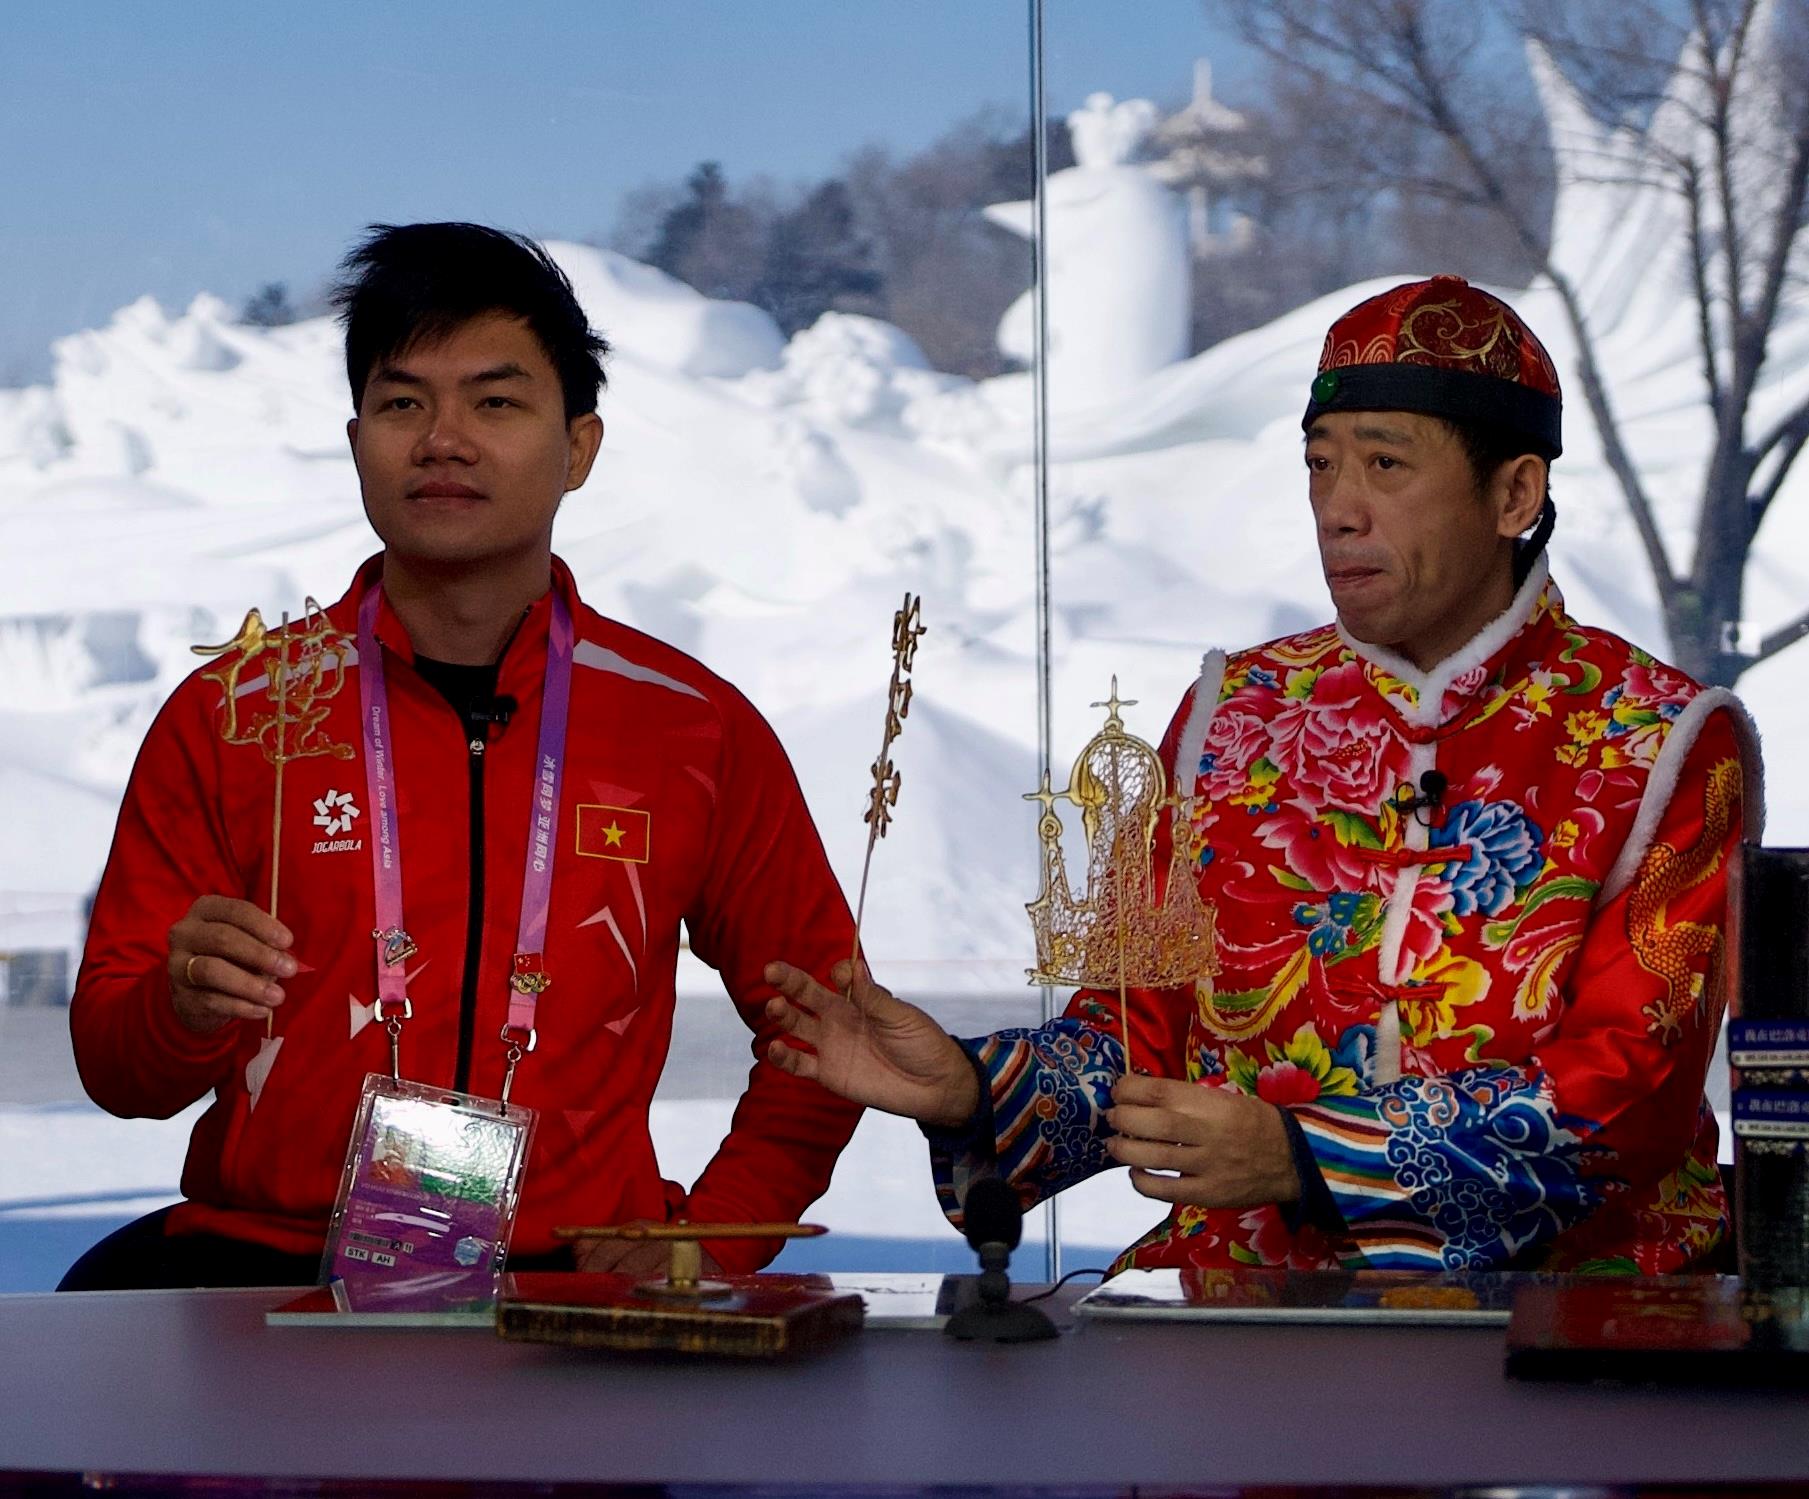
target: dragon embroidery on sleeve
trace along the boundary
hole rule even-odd
[[[1723,844],[1739,808],[1742,791],[1741,770],[1738,761],[1728,758],[1710,768],[1705,794],[1704,826],[1695,844],[1681,852],[1665,842],[1655,842],[1643,858],[1628,897],[1628,933],[1635,956],[1641,967],[1665,981],[1666,996],[1642,1007],[1648,1031],[1668,1047],[1680,1038],[1684,1019],[1701,1015],[1711,975],[1717,975],[1723,938],[1718,924],[1670,920],[1669,903],[1712,877],[1721,865]]]

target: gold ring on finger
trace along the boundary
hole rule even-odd
[[[184,969],[185,982],[190,987],[197,987],[193,974],[193,966],[200,954],[191,954],[186,961]]]

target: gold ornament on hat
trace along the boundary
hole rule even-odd
[[[1054,792],[1046,772],[1041,787],[1023,799],[1040,802],[1041,888],[1037,899],[1026,906],[1036,941],[1036,967],[1028,971],[1031,983],[1117,989],[1126,1072],[1132,1070],[1127,995],[1130,986],[1158,988],[1192,984],[1217,972],[1214,906],[1202,900],[1186,849],[1193,797],[1170,792],[1161,759],[1153,747],[1125,730],[1120,710],[1136,703],[1118,699],[1115,676],[1108,701],[1092,705],[1109,709],[1106,723],[1075,760],[1066,790]],[[1057,803],[1078,806],[1087,843],[1087,881],[1084,897],[1077,899],[1070,890]],[[1154,866],[1153,838],[1163,815],[1173,816],[1175,833],[1167,869],[1159,887]]]

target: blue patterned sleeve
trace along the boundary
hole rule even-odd
[[[1603,1182],[1583,1172],[1586,1156],[1601,1153],[1585,1142],[1592,1124],[1560,1114],[1549,1075],[1534,1068],[1472,1068],[1441,1077],[1408,1077],[1360,1096],[1323,1098],[1292,1108],[1363,1267],[1384,1269],[1499,1268],[1525,1250],[1543,1244],[1593,1211],[1602,1200]]]
[[[961,1226],[960,1202],[970,1181],[986,1175],[999,1175],[1013,1187],[1025,1208],[1114,1164],[1103,1147],[1111,1131],[1104,1119],[1114,1081],[1122,1074],[1123,1048],[1115,1038],[1078,1020],[1063,1017],[1036,1029],[1014,1028],[960,1043],[973,1059],[983,1084],[981,1104],[974,1118],[958,1131],[926,1130],[936,1191],[943,1211],[957,1227]]]

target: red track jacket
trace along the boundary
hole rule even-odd
[[[536,1050],[518,1068],[512,1100],[540,1111],[512,1247],[529,1254],[554,1248],[554,1225],[664,1218],[682,1209],[695,1221],[793,1220],[823,1191],[860,1110],[757,1059],[727,1138],[689,1196],[659,1175],[647,1111],[669,1047],[681,921],[695,952],[716,967],[764,1053],[764,962],[781,953],[821,977],[852,948],[852,923],[782,747],[746,698],[684,654],[584,607],[566,566],[554,559],[554,583],[572,607],[576,643],[562,800]],[[194,1128],[170,1232],[221,1232],[302,1254],[321,1250],[363,1077],[390,1068],[386,1029],[370,1022],[376,967],[367,797],[354,666],[319,732],[360,752],[288,762],[279,910],[303,965],[275,1014],[280,1046],[266,1076],[254,1069],[263,1027],[239,1021],[203,1037],[179,1024],[166,972],[169,929],[201,894],[232,894],[263,905],[270,878],[272,769],[256,746],[222,743],[223,688],[197,672],[176,691],[148,732],[126,792],[70,1014],[76,1058],[90,1096],[116,1115],[169,1117],[211,1091],[215,1100]],[[408,965],[413,1013],[402,1034],[403,1077],[495,1097],[502,1080],[507,983],[515,943],[551,595],[530,610],[502,658],[497,689],[520,706],[476,753],[449,703],[413,670],[410,641],[385,601],[376,627],[387,661],[407,927],[420,947]],[[328,614],[334,627],[355,638],[358,601],[381,573],[373,559]],[[778,1244],[726,1241],[711,1250],[729,1271],[759,1268]],[[483,878],[481,939],[467,941],[471,882]],[[456,1076],[463,1025],[470,1076]],[[480,796],[482,849],[470,837]],[[470,987],[476,1013],[461,1017],[461,995]]]

